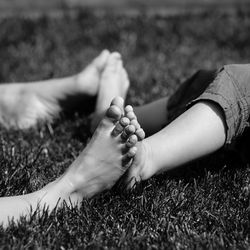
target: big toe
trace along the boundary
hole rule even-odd
[[[121,60],[121,54],[118,52],[112,52],[110,55],[109,59],[112,61],[115,60]]]
[[[124,101],[123,98],[119,97],[115,97],[112,101],[109,108],[108,109],[106,113],[106,116],[114,122],[116,122],[121,119],[123,112],[123,105]]]
[[[102,72],[104,69],[108,61],[109,55],[110,57],[110,52],[107,50],[103,50],[100,54],[99,56],[94,59],[93,63],[100,72]]]
[[[107,67],[105,68],[105,72],[107,73],[111,72],[115,72],[122,69],[123,65],[121,58],[121,56],[118,52],[114,52],[113,54],[112,52],[108,58],[107,63]]]
[[[120,108],[115,105],[111,105],[108,109],[106,113],[107,118],[109,118],[112,122],[116,122],[121,118],[122,114]]]
[[[120,108],[120,109],[123,114],[124,100],[122,97],[118,96],[116,97],[112,100],[111,105],[115,105]]]

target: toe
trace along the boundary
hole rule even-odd
[[[127,156],[131,158],[135,156],[137,152],[137,147],[133,146],[134,147],[131,147],[127,153]]]
[[[134,113],[133,109],[131,105],[127,105],[124,109],[125,113],[125,116],[130,119],[131,122],[133,119],[136,119],[136,115]]]
[[[121,54],[119,52],[115,51],[116,52],[112,52],[110,56],[111,57],[112,57],[117,60],[121,60]]]
[[[136,117],[133,111],[131,111],[127,113],[126,116],[126,117],[130,119],[131,122],[132,120],[137,118]]]
[[[120,122],[120,124],[124,127],[128,126],[130,124],[130,120],[126,117],[122,117],[119,122]]]
[[[100,55],[96,58],[95,57],[93,64],[94,62],[94,64],[97,68],[98,70],[102,71],[104,68],[107,62],[110,55],[110,52],[107,50],[103,50]]]
[[[132,135],[131,135],[126,143],[126,146],[129,148],[133,148],[131,147],[135,146],[138,141],[138,139],[136,135],[134,134]]]
[[[140,129],[140,125],[136,119],[134,119],[129,123],[132,125],[136,128],[136,130]]]
[[[117,52],[113,52],[113,54],[112,52],[108,58],[107,64],[107,68],[106,68],[109,72],[112,71],[116,71],[120,66],[122,69],[121,55]]]
[[[131,105],[127,105],[124,109],[126,114],[130,112],[133,112],[133,107]]]
[[[111,133],[112,136],[116,137],[120,134],[121,134],[124,128],[118,121]]]
[[[125,127],[128,126],[130,122],[128,118],[126,117],[122,117],[116,125],[111,134],[115,137],[122,133]]]
[[[122,97],[118,96],[116,97],[112,100],[111,105],[115,105],[120,108],[120,109],[123,114],[124,99]]]
[[[128,152],[123,156],[122,161],[123,166],[127,166],[131,161],[131,159],[135,156],[137,152],[137,148],[135,147],[131,147],[133,148],[130,148]]]
[[[122,139],[126,140],[130,137],[129,136],[135,133],[135,127],[132,125],[128,125],[123,131],[121,136],[122,138]]]
[[[132,125],[128,125],[124,130],[128,136],[129,135],[136,133],[135,132],[135,127]]]
[[[135,156],[137,152],[137,148],[135,146],[131,148],[130,148],[128,152],[124,155],[122,159],[123,165],[124,166],[128,164],[129,162],[130,164],[131,159]]]
[[[116,122],[117,121],[121,118],[122,114],[120,108],[115,105],[111,105],[108,109],[106,113],[106,116],[112,120]]]
[[[135,133],[138,138],[139,141],[143,140],[145,137],[145,133],[143,129],[142,128],[138,128],[140,129],[137,129]]]

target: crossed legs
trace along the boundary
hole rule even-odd
[[[124,182],[128,185],[129,188],[133,187],[135,183],[147,179],[156,174],[169,170],[205,156],[219,149],[224,145],[226,138],[226,128],[224,116],[220,107],[215,103],[208,101],[199,102],[193,106],[168,125],[162,128],[167,122],[167,98],[163,98],[159,100],[143,106],[134,108],[135,113],[141,126],[149,137],[145,139],[137,144],[137,153],[134,158],[132,165],[128,170],[124,178]]]
[[[58,199],[78,204],[83,197],[90,197],[96,193],[110,187],[124,174],[124,170],[128,169],[124,181],[131,188],[135,182],[147,179],[156,174],[186,163],[215,151],[224,145],[226,137],[226,127],[222,111],[215,103],[203,101],[194,105],[166,127],[161,129],[162,125],[166,122],[166,97],[151,104],[133,109],[130,105],[124,109],[121,99],[116,98],[109,109],[107,105],[113,97],[120,95],[125,98],[129,84],[127,76],[122,64],[119,54],[114,54],[100,61],[106,61],[101,65],[108,65],[102,67],[101,72],[96,109],[92,125],[96,127],[104,112],[108,109],[107,113],[101,121],[88,146],[69,168],[62,177],[44,187],[43,189],[28,195],[14,197],[0,198],[0,206],[6,212],[1,214],[0,221],[7,223],[9,217],[19,218],[21,214],[26,214],[30,207],[34,208],[39,204],[48,206],[50,210],[56,206]],[[33,123],[20,122],[16,118],[14,125],[24,127]],[[150,136],[141,142],[145,135],[141,127],[145,127],[146,131]],[[105,162],[107,153],[111,156],[109,160]],[[17,212],[16,207],[17,202],[20,209]],[[124,112],[126,117],[121,118]],[[65,96],[65,91],[60,97]],[[93,70],[97,72],[97,67]]]
[[[199,101],[168,125],[164,127],[164,124],[167,124],[167,105],[168,99],[167,97],[139,107],[135,107],[134,111],[142,128],[146,132],[147,138],[136,145],[138,149],[133,161],[132,165],[124,176],[124,181],[129,187],[133,187],[135,183],[149,178],[154,175],[174,168],[214,152],[220,148],[225,144],[226,136],[226,125],[224,115],[220,106],[214,102],[210,101]],[[109,99],[111,94],[116,95],[115,90],[112,94],[106,87],[107,97]],[[105,90],[102,90],[102,98],[105,100]],[[105,109],[105,101],[102,108]],[[139,129],[136,133],[139,135]]]
[[[148,137],[137,145],[138,150],[132,165],[128,171],[125,182],[131,187],[137,182],[147,179],[156,174],[172,169],[216,151],[224,145],[226,138],[226,128],[223,114],[220,108],[215,103],[203,101],[205,102],[199,102],[193,106],[164,128],[152,136]]]

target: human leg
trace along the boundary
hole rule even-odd
[[[249,116],[250,92],[249,79],[250,81],[249,66],[227,66],[222,70],[208,87],[204,93],[193,102],[193,106],[181,115],[162,130],[138,144],[138,151],[133,163],[126,176],[126,181],[130,187],[137,181],[148,179],[153,175],[179,166],[209,154],[221,148],[225,143],[229,144],[233,140],[240,136],[246,127]],[[249,74],[241,77],[247,72]]]
[[[50,211],[56,207],[56,205],[60,206],[64,202],[69,205],[74,204],[78,205],[84,197],[90,197],[106,189],[111,188],[129,166],[131,158],[133,158],[136,152],[136,139],[133,144],[131,138],[135,138],[135,127],[132,130],[127,128],[131,120],[126,121],[122,118],[123,108],[123,100],[120,98],[115,98],[112,102],[110,107],[107,111],[105,116],[100,123],[91,140],[84,150],[63,175],[53,182],[50,183],[40,190],[29,194],[17,196],[0,198],[0,223],[7,225],[9,219],[18,220],[23,215],[30,215],[30,210],[35,211],[38,207],[41,209],[45,207]],[[120,124],[123,129],[118,133],[112,132]],[[122,132],[127,130],[126,137]]]
[[[152,102],[142,106],[134,107],[134,110],[138,119],[138,120],[145,131],[147,136],[151,135],[159,131],[179,115],[184,112],[187,104],[192,100],[196,98],[204,92],[204,91],[214,79],[216,74],[216,70],[199,70],[185,81],[181,85],[173,95],[169,97],[164,97]]]
[[[109,52],[105,50],[90,64],[81,72],[79,74],[69,77],[29,83],[23,83],[1,84],[0,87],[0,124],[8,128],[11,127],[24,129],[34,125],[40,120],[50,120],[56,116],[61,110],[60,101],[69,101],[70,97],[77,95],[81,95],[96,96],[99,86],[99,82],[102,72],[106,65],[107,60],[109,56]]]
[[[211,102],[199,102],[192,107],[159,132],[147,138],[142,142],[138,143],[138,150],[133,163],[126,177],[126,182],[129,182],[130,187],[140,180],[145,180],[158,173],[169,170],[209,154],[217,150],[223,146],[225,142],[226,134],[225,123],[222,111],[217,106]]]

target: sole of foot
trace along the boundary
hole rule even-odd
[[[124,100],[126,97],[129,86],[129,80],[126,72],[123,66],[122,60],[120,54],[116,52],[110,54],[101,78],[99,88],[96,105],[95,111],[92,116],[91,127],[91,131],[94,131],[109,105],[110,101],[116,96],[121,96]]]
[[[135,143],[131,143],[129,147],[127,144],[128,141],[133,139],[137,135],[133,134],[129,134],[126,138],[121,136],[126,127],[124,128],[124,120],[122,116],[123,112],[123,99],[120,97],[115,97],[107,111],[105,116],[99,124],[92,138],[87,146],[84,150],[71,166],[65,176],[70,187],[72,188],[70,198],[78,201],[85,197],[90,197],[106,189],[110,189],[121,176],[126,172],[128,165],[127,161],[124,163],[124,158],[129,158],[130,160],[136,155],[136,147]],[[119,133],[114,133],[114,131],[119,124],[122,125],[124,129]],[[134,127],[132,131],[136,131]],[[128,126],[133,126],[129,124]]]

